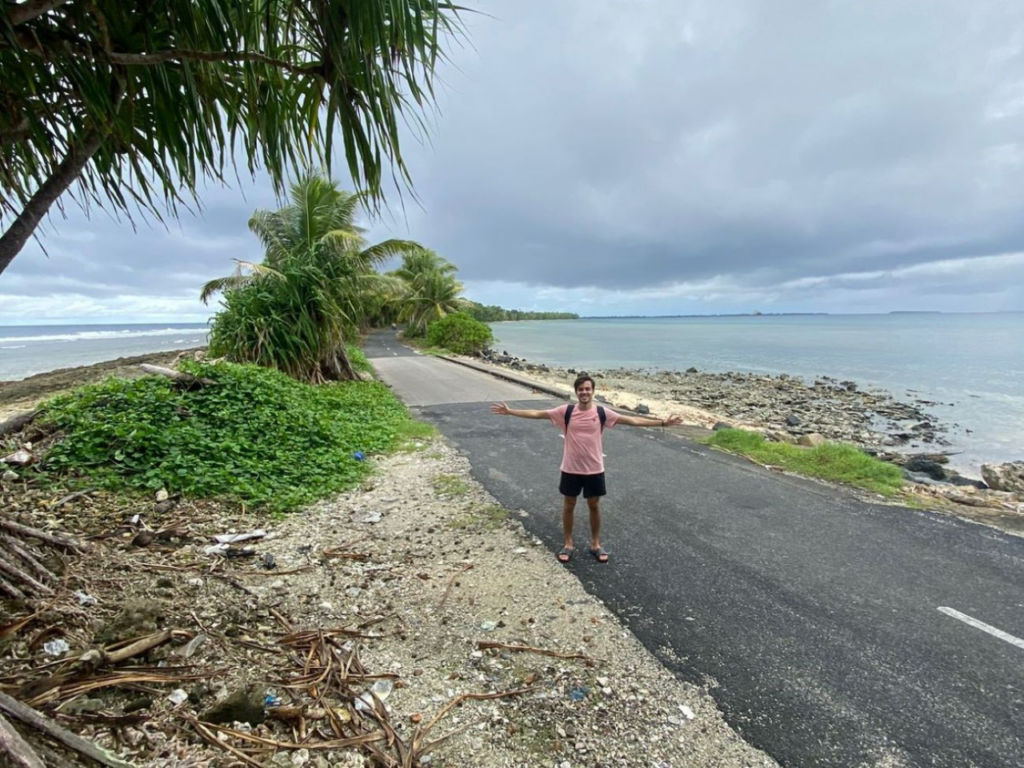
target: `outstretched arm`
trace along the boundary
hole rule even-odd
[[[647,426],[651,427],[662,426],[672,426],[681,422],[681,417],[678,415],[671,415],[664,419],[653,418],[638,416],[629,416],[620,413],[617,424],[623,424],[631,426]]]
[[[512,416],[531,419],[548,419],[547,411],[543,410],[514,409],[509,408],[505,402],[493,403],[491,409],[492,413],[499,415]]]

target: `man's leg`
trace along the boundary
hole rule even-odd
[[[569,550],[573,549],[573,537],[574,511],[577,499],[573,496],[566,496],[563,496],[563,506],[562,515],[564,539],[564,547]]]
[[[600,549],[600,530],[601,526],[600,507],[600,497],[595,496],[586,499],[589,510],[590,527],[591,537],[591,549],[594,550]]]
[[[606,492],[605,477],[603,473],[588,478],[588,485],[585,491],[585,495],[589,510],[591,540],[590,553],[598,562],[605,563],[609,560],[608,553],[603,550],[600,541],[601,520],[600,513],[600,499]]]

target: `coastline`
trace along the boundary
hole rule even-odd
[[[0,422],[16,414],[31,410],[41,401],[78,387],[100,382],[111,376],[126,378],[136,378],[146,374],[138,367],[143,363],[168,366],[184,354],[192,353],[202,348],[148,353],[134,356],[122,357],[88,365],[63,368],[36,374],[20,379],[0,381]]]
[[[797,377],[742,374],[710,374],[671,372],[650,373],[620,369],[605,371],[587,371],[597,380],[597,399],[613,407],[655,416],[679,413],[684,422],[673,430],[696,440],[711,433],[717,426],[759,432],[771,440],[799,443],[800,436],[812,433],[825,439],[849,443],[903,468],[906,492],[895,503],[952,515],[1017,535],[1024,535],[1024,494],[988,489],[983,482],[961,473],[949,461],[956,452],[943,453],[945,427],[915,405],[897,402],[891,395],[879,390],[861,391],[854,383],[822,378],[809,388]],[[499,375],[510,374],[526,386],[535,383],[554,394],[572,399],[572,382],[579,371],[560,367],[534,364],[520,358],[505,360],[493,354],[475,358],[452,356],[453,360]],[[705,392],[708,401],[720,403],[723,410],[713,410],[679,399],[687,391],[678,383],[689,378],[696,390]],[[873,425],[875,414],[895,420],[895,433]],[[740,382],[748,384],[748,394],[761,410],[751,409],[747,400],[735,397]],[[800,424],[787,424],[784,418],[763,418],[764,413],[782,414],[797,411]],[[759,418],[737,418],[729,409],[745,411]],[[939,481],[914,467],[943,473]],[[920,442],[926,434],[933,443]]]
[[[679,413],[685,422],[712,430],[716,425],[758,431],[777,441],[797,442],[801,435],[819,434],[829,441],[843,442],[884,453],[913,452],[944,452],[951,446],[946,436],[950,428],[925,410],[929,401],[903,402],[881,389],[862,389],[856,382],[820,377],[809,387],[798,377],[786,374],[708,373],[691,368],[686,371],[666,371],[648,372],[640,369],[619,368],[587,371],[597,382],[597,392],[609,402],[633,410],[646,408],[661,413]],[[571,381],[583,371],[565,367],[536,364],[526,360],[492,352],[474,360],[497,369],[521,372],[572,396]]]

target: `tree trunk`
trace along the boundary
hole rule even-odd
[[[320,365],[325,380],[361,380],[362,378],[358,372],[357,373],[350,363],[344,343],[338,345],[335,349]]]
[[[67,155],[50,176],[35,193],[15,220],[0,238],[0,273],[1,275],[33,234],[53,204],[72,184],[99,148],[104,137],[99,131],[90,131],[79,145],[73,146]]]

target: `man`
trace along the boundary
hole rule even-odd
[[[573,533],[574,512],[578,496],[582,492],[589,508],[591,543],[589,552],[599,563],[607,563],[609,556],[600,543],[600,498],[606,494],[602,441],[603,430],[619,424],[634,426],[669,426],[680,423],[681,417],[675,415],[662,419],[623,415],[594,403],[594,380],[588,375],[582,374],[573,382],[578,404],[564,405],[548,410],[511,409],[503,402],[492,404],[491,411],[496,414],[532,419],[548,419],[563,431],[565,437],[559,491],[563,497],[562,515],[564,538],[564,545],[557,555],[559,562],[568,563],[574,554]]]

